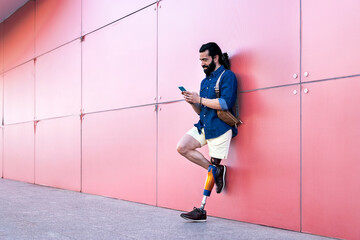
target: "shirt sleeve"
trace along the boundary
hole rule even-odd
[[[235,74],[229,70],[224,73],[224,74],[220,82],[220,94],[219,103],[222,109],[223,110],[227,110],[232,108],[235,103],[237,95],[237,80]]]
[[[223,98],[219,98],[219,103],[223,111],[224,110],[228,110],[228,107],[226,102]]]

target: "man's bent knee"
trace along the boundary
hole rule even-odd
[[[179,143],[177,146],[177,150],[181,155],[185,155],[189,150],[186,146],[186,145]]]
[[[180,141],[177,146],[177,150],[182,156],[186,155],[189,151],[194,150],[197,148],[201,147],[200,143],[191,136],[189,135],[185,135]]]

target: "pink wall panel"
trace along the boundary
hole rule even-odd
[[[156,203],[156,113],[153,106],[149,106],[85,115],[83,122],[82,135],[82,191],[87,193],[98,194],[138,202],[155,205]]]
[[[360,1],[356,0],[350,0],[346,1],[336,0],[329,1],[325,0],[314,1],[310,0],[304,0],[302,3],[302,67],[303,74],[308,71],[308,77],[302,77],[303,81],[308,81],[342,76],[346,76],[360,74],[359,64],[360,60],[360,33],[360,16],[358,13],[360,9]]]
[[[1,118],[0,123],[1,123],[0,125],[4,125],[3,121],[4,111],[4,78],[2,74],[0,74],[0,120]]]
[[[186,89],[199,91],[199,79],[202,79],[204,74],[199,62],[199,48],[203,43],[214,41],[218,43],[224,52],[228,52],[232,65],[232,69],[241,80],[240,89],[245,90],[299,82],[299,78],[294,79],[293,74],[299,75],[299,67],[300,39],[299,30],[300,20],[299,16],[300,12],[299,1],[295,0],[260,1],[244,0],[225,1],[220,4],[215,0],[209,0],[195,1],[189,0],[185,1],[160,1],[159,19],[159,93],[162,97],[162,101],[167,101],[179,99],[177,86],[183,85]]]
[[[4,74],[4,118],[5,124],[15,123],[29,121],[34,121],[34,62],[32,61],[13,69],[9,71]]]
[[[81,45],[80,40],[66,45],[49,53],[37,58],[35,70],[36,70],[36,119],[39,119],[77,114],[80,114],[81,104]]]
[[[3,141],[4,143],[3,138],[3,127],[0,127],[0,155],[1,153],[0,158],[0,178],[4,177],[3,176],[3,163],[4,165],[3,158],[4,160],[3,153]]]
[[[360,77],[302,85],[310,91],[303,96],[303,108],[302,112],[303,120],[303,216],[303,231],[343,239],[360,239],[360,190],[359,186],[360,178],[359,174],[360,170],[359,160],[360,154],[359,144],[360,138],[360,130],[359,126],[360,113],[357,109],[360,98],[358,91],[360,87]]]
[[[158,201],[158,206],[184,210],[191,210],[193,206],[198,206],[202,199],[202,194],[205,181],[207,175],[207,171],[191,163],[180,155],[176,150],[178,141],[187,133],[198,120],[198,116],[185,101],[161,105],[160,106],[158,125]],[[200,150],[207,158],[208,154],[207,147]]]
[[[3,32],[4,28],[4,23],[0,23],[0,74],[3,73],[4,69],[4,45],[3,47],[4,41],[4,36]]]
[[[36,32],[36,56],[37,56],[75,39],[81,36],[81,0],[63,0],[59,1],[37,0],[36,3],[36,18],[35,22]]]
[[[244,123],[239,129],[239,135],[234,139],[227,163],[229,167],[228,176],[228,187],[226,193],[208,204],[209,211],[214,211],[214,215],[232,218],[239,220],[299,231],[300,227],[300,116],[299,108],[300,104],[299,86],[291,86],[245,93],[240,95],[241,111],[241,117]]]
[[[232,143],[229,158],[223,162],[228,166],[228,187],[224,194],[218,195],[214,191],[207,204],[208,214],[233,219],[300,231],[300,137],[299,86],[293,86],[252,92],[241,94],[240,102],[242,108],[241,117],[246,123],[239,127],[239,134]],[[206,171],[182,158],[176,151],[176,145],[178,141],[196,121],[197,117],[185,102],[180,102],[162,106],[159,113],[158,196],[158,205],[166,207],[188,210],[193,206],[199,206],[202,198],[202,191],[206,176]],[[292,93],[297,89],[297,94]],[[205,155],[208,149],[204,149]]]
[[[34,56],[34,23],[35,25],[34,16],[34,5],[35,1],[28,1],[25,5],[4,21],[4,35],[5,33],[4,42],[4,69],[8,70],[11,68],[21,64],[33,58]]]
[[[38,184],[50,186],[77,191],[80,191],[81,171],[81,142],[80,128],[81,124],[80,117],[74,117],[62,118],[42,121],[38,122],[36,127],[35,162],[35,183]]]
[[[1,126],[0,131],[0,155],[0,177],[3,177],[3,126]],[[0,111],[1,121],[1,125],[3,125],[3,98],[3,76],[4,75],[0,74]]]
[[[153,8],[147,8],[118,22],[98,31],[86,36],[83,46],[83,101],[84,111],[87,112],[153,103],[156,96],[156,19],[157,15]]]
[[[83,33],[86,34],[97,29],[106,25],[125,16],[141,9],[147,6],[157,1],[155,0],[136,0],[138,1],[119,0],[115,1],[111,0],[104,0],[100,1],[96,0],[87,0],[82,2],[82,24]]]
[[[27,182],[34,183],[34,122],[21,124],[9,125],[4,127],[4,150],[3,176],[4,178],[23,181]]]

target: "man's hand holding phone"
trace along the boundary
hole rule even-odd
[[[199,95],[197,93],[193,92],[186,91],[186,89],[185,88],[181,86],[181,87],[178,88],[182,91],[182,93],[184,96],[185,101],[191,104],[198,103],[199,103],[200,99]]]

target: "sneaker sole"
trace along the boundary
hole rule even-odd
[[[181,216],[182,218],[190,222],[206,222],[207,220],[208,219],[196,220],[192,219],[184,217],[185,216]]]
[[[223,180],[223,184],[222,188],[219,193],[220,193],[224,190],[226,183],[225,179],[226,173],[226,167],[224,164],[223,168],[224,166]]]

